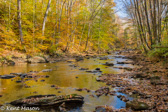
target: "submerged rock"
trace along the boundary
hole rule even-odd
[[[51,69],[46,69],[42,70],[42,72],[51,72],[53,70]]]
[[[78,70],[88,70],[90,68],[81,68]]]
[[[146,103],[142,102],[134,101],[130,101],[126,103],[126,107],[129,108],[130,106],[132,110],[140,111],[141,110],[145,110],[149,109],[149,107]]]
[[[113,112],[114,109],[112,107],[108,106],[98,106],[96,107],[94,112]]]
[[[108,57],[100,57],[100,60],[108,60]]]
[[[17,81],[15,82],[17,83],[21,83],[23,81],[19,80]]]
[[[121,100],[125,102],[126,102],[130,100],[126,97],[122,95],[118,95],[117,97]]]
[[[89,70],[85,72],[92,73],[101,73],[103,71],[95,70]]]
[[[0,78],[3,79],[10,79],[16,77],[13,75],[0,75]]]
[[[85,59],[82,57],[76,57],[75,61],[76,60],[77,61],[81,61]]]

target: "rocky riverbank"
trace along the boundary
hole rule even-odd
[[[123,55],[119,57],[121,58],[128,59],[132,59],[131,65],[133,63],[136,67],[126,71],[128,71],[121,74],[103,74],[99,77],[97,81],[100,81],[105,83],[113,88],[117,88],[118,93],[119,92],[124,93],[134,98],[134,100],[133,101],[129,101],[129,99],[124,96],[121,95],[117,96],[121,100],[125,102],[126,102],[126,108],[124,109],[116,110],[112,107],[108,106],[100,106],[96,107],[96,112],[105,111],[109,112],[118,111],[125,111],[125,112],[129,111],[133,111],[158,112],[167,112],[168,110],[168,67],[161,64],[163,64],[164,63],[157,61],[151,60],[139,52],[130,50],[132,51],[123,51],[118,53],[119,55]],[[121,62],[117,64],[128,64],[125,62]]]
[[[79,54],[61,54],[63,55],[59,54],[50,56],[52,55],[38,55],[32,56],[23,54],[19,54],[19,52],[16,56],[16,53],[13,53],[13,54],[1,56],[0,59],[0,66],[12,66],[22,63],[55,63],[61,61],[67,61],[71,59],[75,59],[76,61],[80,61],[84,59],[85,58],[90,59],[88,58],[97,57],[97,54],[83,54],[85,53]]]

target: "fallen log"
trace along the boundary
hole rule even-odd
[[[17,100],[10,102],[11,105],[18,106],[36,107],[41,107],[45,108],[43,107],[54,106],[59,106],[63,103],[82,103],[84,102],[83,99],[85,98],[80,95],[74,94],[70,94],[72,95],[64,95],[60,96],[52,95],[41,95],[31,96]]]

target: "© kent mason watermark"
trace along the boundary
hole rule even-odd
[[[19,107],[5,106],[2,106],[1,105],[0,110],[5,111],[39,111],[41,109],[38,107],[27,107],[23,106]]]

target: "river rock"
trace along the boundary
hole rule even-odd
[[[117,60],[117,64],[132,64],[134,63],[130,61],[118,62]]]
[[[28,74],[24,73],[11,73],[9,74],[20,76],[18,77],[24,78],[28,76]]]
[[[16,77],[13,75],[0,75],[0,78],[3,79],[10,79]]]
[[[44,82],[46,80],[41,80],[41,82]]]
[[[12,60],[7,60],[7,65],[10,66],[14,66],[15,64],[16,63]]]
[[[89,70],[85,72],[92,73],[101,73],[103,71],[95,70]]]
[[[51,76],[47,75],[46,74],[45,78],[49,78]]]
[[[95,92],[98,97],[104,95],[102,94],[108,95],[109,91],[110,91],[109,87],[102,87],[97,90]]]
[[[74,65],[68,65],[71,67],[75,67],[73,68],[79,67],[77,65],[73,64]]]
[[[77,56],[75,60],[77,61],[81,61],[85,59],[84,58],[79,56],[78,58]]]
[[[100,60],[108,60],[108,57],[100,57]]]
[[[88,70],[90,68],[81,68],[78,70]]]
[[[68,63],[71,63],[75,61],[76,60],[67,60]]]
[[[149,76],[145,75],[143,74],[145,73],[135,73],[133,77],[131,78],[138,78],[142,79],[143,78],[147,78]]]
[[[152,80],[160,80],[160,77],[158,76],[154,76],[149,78]]]
[[[100,68],[99,68],[94,69],[100,71]]]
[[[129,108],[130,106],[132,110],[138,111],[145,110],[149,109],[149,107],[146,103],[142,102],[134,101],[130,101],[126,103],[126,107]]]
[[[110,66],[114,66],[114,64],[109,62],[107,62],[103,65]]]
[[[46,69],[42,70],[42,72],[51,72],[53,70],[51,69]]]
[[[78,88],[74,89],[77,91],[82,91],[84,89]]]
[[[96,81],[100,82],[102,80],[98,77],[97,76]]]
[[[21,83],[23,81],[19,80],[17,81],[15,82],[17,83]]]
[[[132,71],[133,69],[129,67],[125,67],[119,66],[120,67],[118,67],[116,66],[112,68],[123,69],[124,69],[128,71]]]
[[[39,56],[35,56],[35,57],[30,58],[26,61],[29,63],[47,63],[48,61],[44,58]]]
[[[96,107],[94,112],[113,112],[113,108],[109,106],[98,106]]]
[[[166,83],[162,82],[161,81],[159,76],[153,76],[155,77],[150,77],[150,81],[152,85],[166,85]]]
[[[126,102],[130,100],[126,97],[122,95],[118,95],[117,97],[121,100],[125,102]]]
[[[51,87],[55,87],[55,85],[51,85]]]
[[[126,64],[123,62],[118,62],[117,60],[117,64]]]

